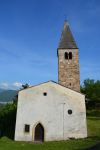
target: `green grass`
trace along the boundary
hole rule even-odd
[[[96,139],[96,138],[100,140],[100,118],[98,117],[88,117],[87,123],[88,129],[88,137],[91,137]]]
[[[89,137],[85,139],[74,140],[70,140],[57,142],[48,142],[40,144],[34,144],[30,142],[15,142],[11,140],[6,138],[6,137],[1,138],[0,141],[0,150],[85,150],[87,148],[92,146],[96,144],[100,141],[100,119],[91,117],[87,119],[88,131],[88,135]]]

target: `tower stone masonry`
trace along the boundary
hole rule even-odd
[[[76,91],[80,92],[80,77],[79,66],[78,49],[75,41],[72,34],[68,23],[66,21],[64,24],[64,27],[61,37],[58,49],[58,80],[59,84]]]

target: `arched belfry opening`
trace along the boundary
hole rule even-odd
[[[44,129],[41,123],[38,123],[35,128],[35,132],[34,139],[35,142],[43,142],[44,140]]]
[[[72,52],[69,52],[69,59],[72,59]]]
[[[68,54],[69,53],[65,52],[65,59],[68,59]]]

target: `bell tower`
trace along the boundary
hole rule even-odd
[[[57,53],[58,53],[58,80],[59,84],[60,84],[66,87],[79,92],[80,90],[80,80],[79,65],[78,50],[77,46],[70,29],[69,25],[67,21],[65,21],[64,26],[61,37]]]

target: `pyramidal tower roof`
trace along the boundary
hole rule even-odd
[[[66,49],[67,48],[72,49],[73,47],[73,49],[77,48],[77,46],[72,34],[68,23],[69,22],[65,21],[63,30],[60,41],[58,49]]]

